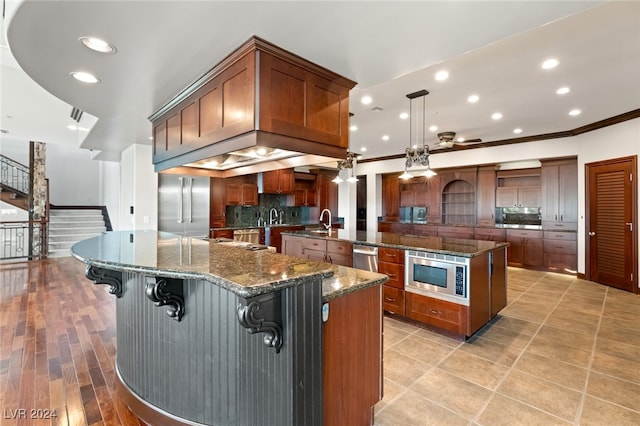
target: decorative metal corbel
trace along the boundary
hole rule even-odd
[[[278,354],[283,345],[280,292],[276,292],[257,296],[249,299],[240,299],[237,308],[237,313],[239,322],[250,334],[261,333],[266,333],[262,340],[267,347],[273,347]]]
[[[88,264],[85,270],[85,276],[96,284],[106,284],[110,286],[109,293],[116,296],[118,298],[122,298],[122,272],[99,268]]]
[[[145,287],[145,294],[157,307],[168,306],[166,313],[169,317],[180,322],[185,312],[185,305],[183,293],[183,280],[157,277],[155,278],[148,278]]]

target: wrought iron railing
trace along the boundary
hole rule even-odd
[[[14,221],[0,222],[0,260],[17,259],[21,259],[34,260],[46,258],[48,249],[48,221],[43,219],[39,221]]]
[[[25,194],[29,193],[30,178],[29,167],[15,161],[10,158],[0,154],[0,183],[6,186]]]

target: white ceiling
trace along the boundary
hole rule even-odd
[[[29,78],[20,73],[3,51],[0,125],[14,137],[60,143],[80,144],[84,148],[99,151],[96,159],[115,159],[131,143],[149,143],[151,127],[147,117],[254,34],[358,82],[351,94],[352,122],[359,127],[351,136],[351,150],[358,152],[366,146],[365,159],[401,153],[409,142],[409,123],[397,117],[410,106],[405,94],[427,88],[427,125],[436,124],[440,131],[455,131],[461,136],[492,141],[515,137],[513,129],[520,126],[524,136],[569,130],[640,108],[640,2],[534,1],[500,2],[488,1],[348,2],[88,1],[8,1],[7,40],[14,58]],[[116,45],[116,55],[101,55],[83,48],[77,40],[80,36],[98,36]],[[86,111],[88,135],[68,134],[70,104]],[[68,76],[74,70],[89,70],[102,80],[98,85],[80,84]],[[34,81],[67,104],[56,104],[32,86]],[[552,56],[561,62],[554,70],[541,70],[541,63]],[[451,76],[445,82],[435,82],[434,73],[445,68]],[[570,86],[571,93],[559,97],[554,91],[561,86]],[[481,97],[477,104],[468,104],[465,98],[473,92]],[[374,99],[368,107],[359,102],[365,93]],[[567,115],[573,107],[583,110],[577,118]],[[505,116],[497,122],[489,117],[498,110]],[[436,143],[435,134],[429,134],[428,144]],[[369,111],[372,106],[383,108],[380,112]],[[385,134],[391,138],[385,143],[380,137]],[[98,117],[94,127],[90,116]]]

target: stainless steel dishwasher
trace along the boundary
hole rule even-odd
[[[373,246],[357,245],[353,245],[353,267],[359,269],[375,272],[379,271],[378,270],[378,265],[377,261],[378,255],[378,248]]]

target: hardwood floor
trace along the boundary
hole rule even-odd
[[[36,262],[29,262],[0,265],[0,425],[142,425],[118,399],[115,390],[115,360],[116,350],[115,305],[105,286],[94,286],[84,275],[84,264],[69,257]]]

